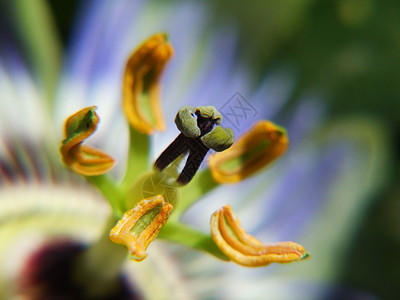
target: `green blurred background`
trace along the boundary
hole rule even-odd
[[[328,105],[329,111],[329,118],[333,119],[347,115],[361,115],[376,120],[386,126],[392,142],[389,151],[394,154],[389,174],[381,174],[387,179],[383,187],[375,195],[359,233],[355,237],[352,250],[342,259],[347,262],[338,277],[338,283],[368,291],[382,299],[396,299],[400,293],[400,161],[400,2],[393,0],[379,1],[375,0],[339,0],[335,1],[289,0],[272,1],[266,0],[241,1],[223,0],[209,1],[213,21],[209,24],[211,28],[217,24],[231,24],[238,29],[240,42],[237,51],[240,62],[250,67],[256,79],[261,81],[267,71],[277,65],[286,66],[293,72],[298,80],[291,96],[291,104],[295,104],[305,91],[315,90]],[[55,18],[56,30],[62,38],[62,45],[67,45],[79,1],[47,0]]]
[[[330,117],[335,118],[345,115],[363,115],[378,120],[387,126],[392,143],[394,159],[384,187],[377,195],[354,242],[352,250],[343,258],[347,262],[341,271],[338,279],[339,283],[369,291],[383,299],[398,299],[400,292],[400,171],[400,116],[400,1],[346,0],[329,1],[295,0],[265,1],[261,0],[249,1],[244,5],[242,1],[217,0],[211,2],[215,8],[215,20],[227,19],[238,22],[243,58],[260,78],[266,70],[275,64],[288,64],[299,78],[291,99],[295,103],[306,89],[315,89],[324,95],[323,99],[328,102]]]

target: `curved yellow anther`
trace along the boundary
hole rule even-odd
[[[135,207],[127,211],[110,232],[110,239],[115,243],[126,245],[130,254],[130,259],[137,261],[141,261],[147,257],[147,253],[145,252],[148,246],[156,237],[168,219],[173,207],[170,203],[166,202],[161,195],[157,195],[157,196],[146,198],[135,205]]]
[[[89,176],[101,175],[109,171],[113,167],[115,162],[114,159],[107,154],[100,150],[82,145],[83,141],[93,134],[97,127],[99,121],[99,117],[95,112],[96,106],[92,106],[83,109],[74,114],[67,119],[65,123],[65,133],[66,139],[63,141],[60,149],[64,163],[74,171],[82,175]]]
[[[172,46],[168,43],[166,34],[160,33],[154,35],[147,40],[136,50],[132,54],[128,60],[126,66],[123,81],[123,108],[130,125],[138,131],[144,134],[150,134],[157,130],[165,130],[165,122],[163,116],[159,93],[160,89],[159,80],[166,64],[174,52]]]
[[[252,236],[246,233],[240,224],[231,207],[227,205],[215,212],[211,218],[211,234],[214,241],[223,253],[236,263],[240,265],[251,267],[267,266],[271,263],[289,263],[309,257],[303,246],[293,242],[281,242],[273,244],[264,244]]]
[[[212,155],[209,159],[209,165],[213,178],[220,183],[236,183],[252,175],[284,153],[288,145],[288,138],[285,130],[271,122],[267,121],[260,121],[253,126],[250,130],[241,137],[228,149],[222,152]]]

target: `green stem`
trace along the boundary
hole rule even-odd
[[[214,189],[220,185],[212,177],[210,169],[206,169],[198,173],[189,184],[181,188],[181,196],[178,202],[174,208],[174,211],[170,219],[174,221],[178,221],[179,219],[186,210],[203,196]]]
[[[128,158],[125,176],[123,180],[120,185],[120,188],[123,194],[127,195],[129,191],[138,178],[146,172],[148,171],[149,165],[149,160],[148,155],[150,147],[150,140],[149,136],[141,133],[137,131],[130,126],[129,129],[129,133],[130,143],[128,153]]]
[[[118,288],[120,277],[121,268],[127,257],[127,252],[125,247],[112,243],[109,239],[109,230],[116,224],[116,219],[111,216],[106,224],[104,232],[98,241],[87,249],[78,259],[75,266],[75,277],[78,282],[83,285],[88,293],[88,296],[95,297],[99,297],[111,294]]]
[[[228,261],[230,260],[216,245],[210,235],[206,234],[188,226],[182,223],[169,220],[159,233],[158,237],[164,239],[191,247],[191,248],[207,252],[216,257],[223,260]]]
[[[113,214],[116,218],[120,218],[123,214],[123,212],[120,204],[125,197],[118,187],[115,183],[108,175],[104,174],[105,175],[93,176],[87,176],[86,178],[89,182],[93,184],[101,191],[104,196],[109,202],[112,208]]]
[[[59,74],[61,62],[61,47],[60,42],[57,36],[56,27],[48,6],[46,1],[40,0],[30,1],[32,0],[16,0],[9,3],[13,3],[16,19],[15,26],[20,32],[24,45],[31,57],[35,69],[38,74],[47,97],[48,102],[50,109],[52,102]]]

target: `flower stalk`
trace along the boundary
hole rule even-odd
[[[85,251],[81,254],[75,262],[74,277],[78,284],[85,287],[88,296],[95,297],[100,297],[106,295],[112,295],[114,291],[118,288],[121,269],[121,265],[126,261],[126,250],[113,243],[110,243],[108,233],[110,229],[115,223],[115,219],[112,215],[105,224],[105,229],[97,242],[92,245]]]

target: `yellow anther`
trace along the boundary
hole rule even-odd
[[[168,219],[173,207],[170,203],[166,202],[160,194],[156,196],[144,199],[135,205],[135,207],[127,211],[110,232],[110,239],[115,243],[125,245],[128,249],[131,259],[137,261],[141,261],[147,257],[147,253],[145,252],[148,246],[156,237]]]
[[[127,62],[123,82],[123,108],[130,125],[138,131],[144,134],[150,134],[157,130],[161,131],[165,129],[165,122],[163,116],[160,100],[160,84],[159,86],[160,77],[166,64],[173,54],[173,47],[168,43],[166,34],[161,33],[154,35],[144,42],[130,57]]]
[[[114,159],[107,154],[100,150],[82,145],[83,141],[93,134],[97,127],[99,121],[99,117],[95,112],[95,106],[91,106],[83,109],[74,114],[67,119],[65,123],[65,134],[66,138],[62,143],[60,150],[61,150],[62,158],[65,164],[74,171],[82,175],[89,176],[101,175],[109,171],[113,167],[115,162]]]
[[[267,121],[260,121],[234,143],[229,149],[211,156],[209,160],[209,165],[213,178],[220,183],[236,183],[252,175],[284,153],[288,145],[288,138],[285,130],[271,122]]]
[[[244,231],[230,206],[228,205],[215,212],[211,218],[211,234],[214,241],[223,253],[236,263],[243,266],[252,267],[266,266],[272,263],[289,263],[309,257],[303,246],[293,242],[281,242],[273,244],[264,244]]]

